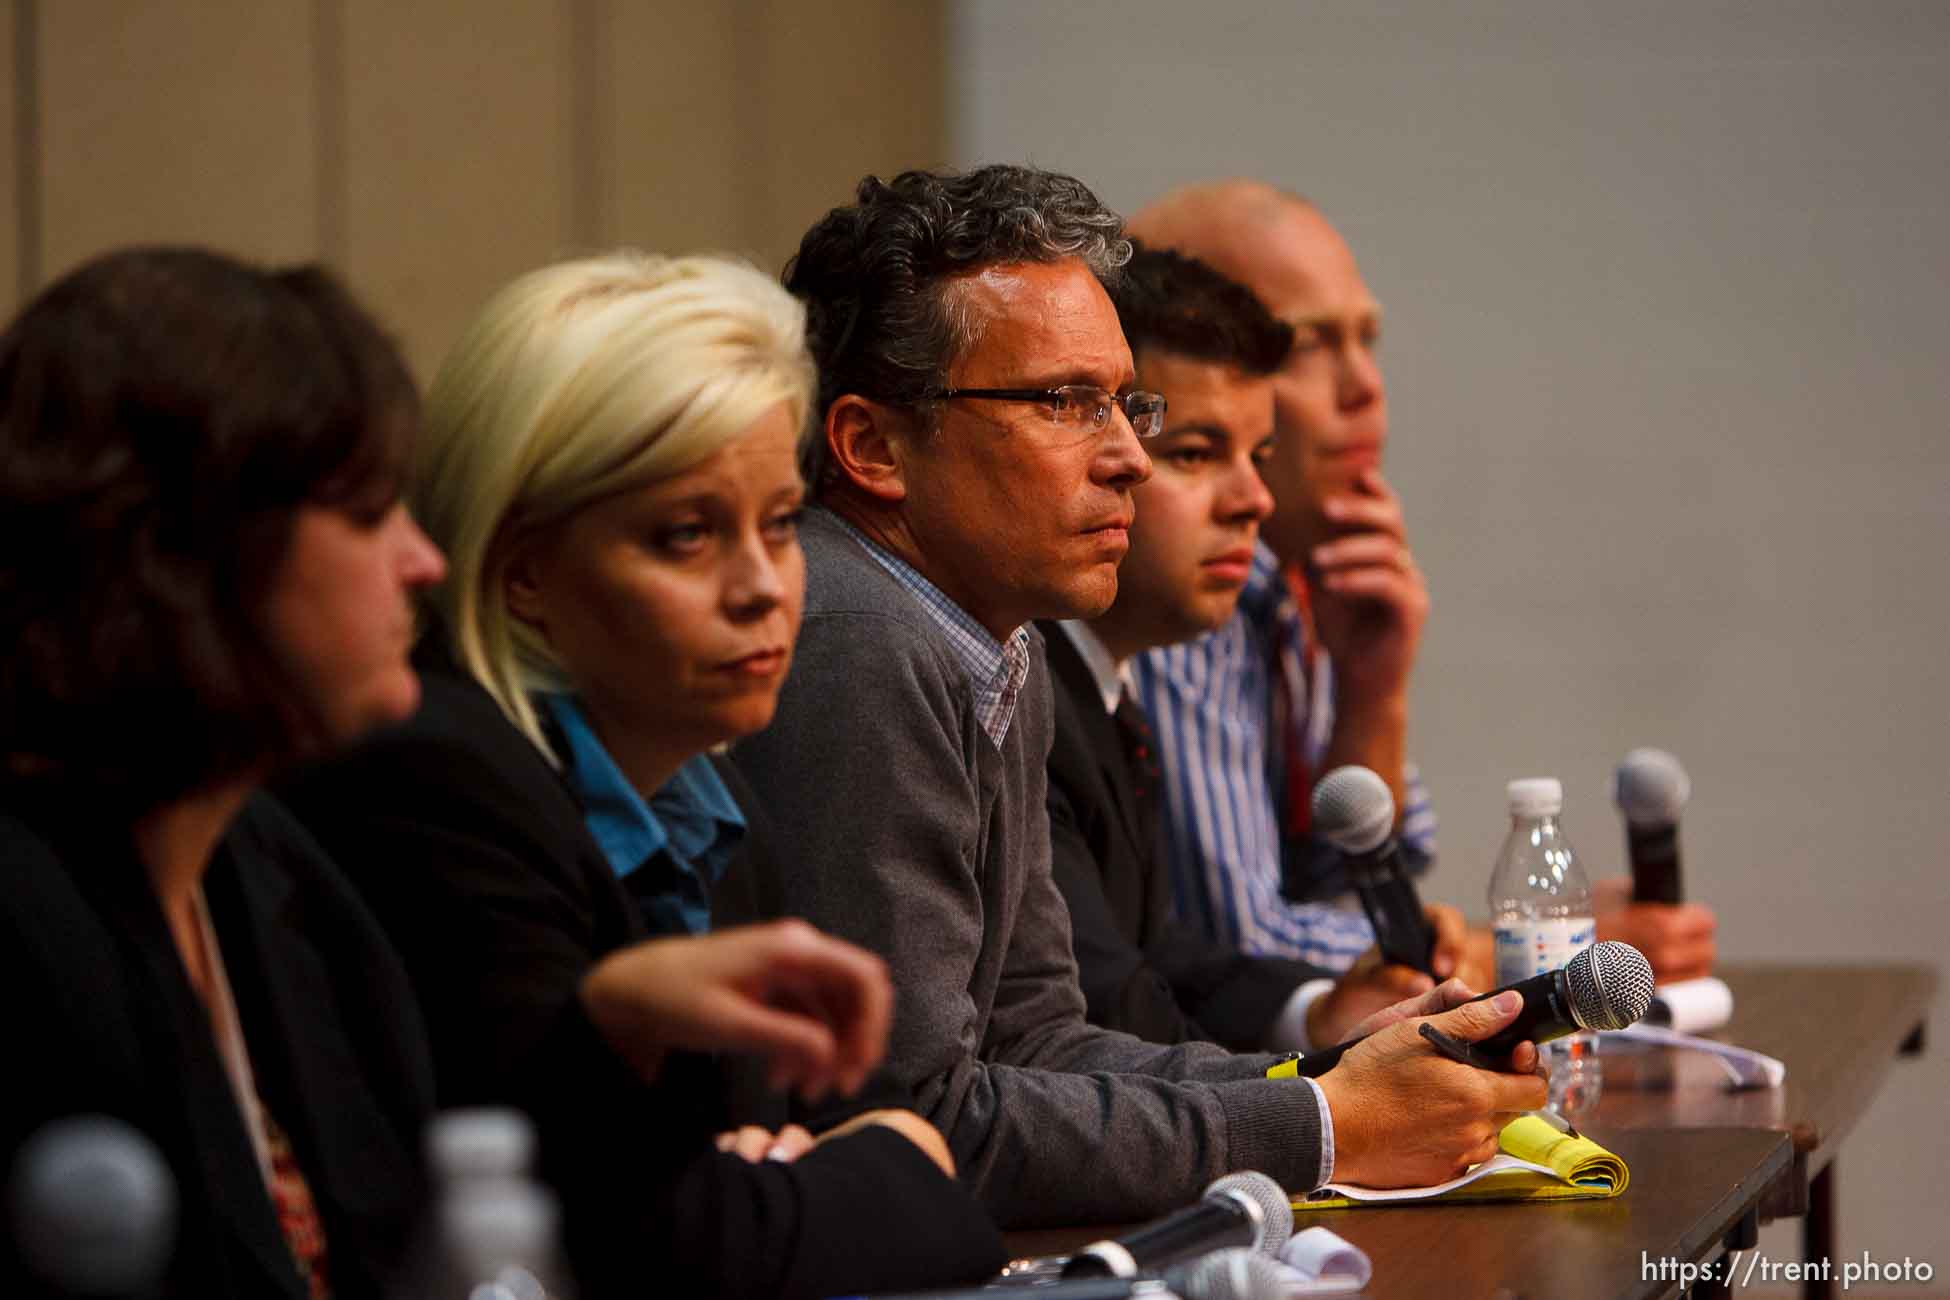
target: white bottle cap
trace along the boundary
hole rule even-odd
[[[1540,816],[1555,815],[1562,811],[1563,795],[1560,779],[1545,777],[1516,779],[1507,783],[1506,792],[1510,811],[1513,816]]]
[[[535,1142],[534,1125],[521,1112],[500,1108],[480,1108],[446,1111],[437,1116],[428,1129],[429,1159],[442,1178],[449,1181],[519,1177],[525,1175],[531,1166]]]

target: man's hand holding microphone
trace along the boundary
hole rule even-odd
[[[1515,1021],[1524,1006],[1523,996],[1509,989],[1481,1002],[1466,984],[1452,978],[1428,992],[1377,1012],[1355,1027],[1348,1037],[1360,1039],[1318,1080],[1332,1115],[1334,1147],[1333,1181],[1381,1188],[1421,1186],[1443,1181],[1496,1153],[1498,1133],[1514,1115],[1544,1106],[1547,1084],[1536,1072],[1537,1048],[1523,1041],[1509,1054],[1509,1072],[1480,1069],[1447,1057],[1419,1032],[1421,1022],[1463,1043],[1483,1041]]]

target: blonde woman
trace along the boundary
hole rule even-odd
[[[805,1099],[859,1090],[883,1049],[890,995],[878,960],[796,922],[717,931],[727,921],[769,912],[743,888],[748,863],[777,854],[743,784],[712,750],[769,722],[797,631],[804,579],[796,532],[802,494],[795,456],[813,385],[799,305],[767,277],[731,260],[617,255],[564,263],[523,276],[490,298],[448,357],[430,391],[409,499],[451,562],[420,657],[427,699],[417,720],[292,788],[295,806],[360,881],[405,957],[429,1019],[442,1104],[519,1103],[539,1121],[545,1172],[565,1195],[569,1252],[589,1294],[815,1295],[982,1278],[1002,1261],[995,1230],[955,1182],[944,1140],[897,1097],[854,1101],[849,1119],[820,1139],[780,1125],[784,1099],[774,1092],[756,1111],[733,1103],[724,1070],[669,1048],[747,1046],[767,1055],[773,1085],[793,1083]],[[739,995],[686,1000],[683,990],[706,979]],[[691,1007],[694,1033],[673,1036],[672,1001]]]

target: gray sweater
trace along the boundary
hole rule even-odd
[[[1312,1088],[1262,1077],[1273,1056],[1231,1054],[1208,1044],[1159,1046],[1085,1023],[1065,905],[1051,877],[1045,766],[1051,740],[1051,693],[1040,638],[1009,729],[999,751],[975,719],[973,685],[928,612],[825,511],[814,509],[802,529],[809,581],[804,625],[774,722],[733,751],[786,844],[777,893],[787,911],[876,952],[888,962],[898,998],[887,1063],[946,1137],[962,1174],[1004,1227],[1127,1221],[1163,1213],[1194,1200],[1209,1180],[1239,1168],[1264,1170],[1290,1189],[1309,1190],[1319,1181],[1322,1124]]]

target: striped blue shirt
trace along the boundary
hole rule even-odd
[[[914,568],[875,542],[837,513],[833,518],[906,590],[915,597],[929,616],[944,632],[954,654],[967,673],[974,688],[976,720],[998,749],[1005,739],[1030,665],[1030,639],[1026,626],[1015,629],[1006,642],[999,640]]]
[[[1268,743],[1274,711],[1274,664],[1288,676],[1302,751],[1316,767],[1328,748],[1333,726],[1331,664],[1317,655],[1318,671],[1308,674],[1298,632],[1301,618],[1269,549],[1261,545],[1234,616],[1222,628],[1192,641],[1145,652],[1133,662],[1140,702],[1152,721],[1164,774],[1167,854],[1173,871],[1174,901],[1182,917],[1214,938],[1250,953],[1296,958],[1331,968],[1345,968],[1374,942],[1365,915],[1330,902],[1291,903],[1282,894],[1285,745]],[[1413,765],[1406,768],[1408,803],[1402,834],[1405,855],[1426,862],[1434,855],[1435,814]]]

